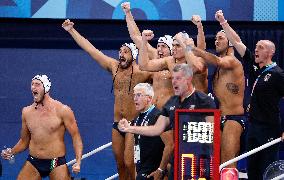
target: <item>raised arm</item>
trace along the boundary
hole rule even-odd
[[[141,47],[142,41],[141,33],[136,23],[135,22],[134,18],[130,10],[130,2],[123,2],[121,5],[121,7],[124,12],[126,17],[125,17],[128,29],[129,34],[131,38],[136,45],[138,49]]]
[[[130,9],[130,2],[123,2],[121,5],[122,8],[124,12],[126,17],[125,17],[128,29],[128,30],[130,37],[134,43],[135,43],[137,48],[140,49],[142,45],[142,38],[141,33],[135,21]],[[148,43],[147,42],[147,46],[149,53],[149,57],[150,59],[154,59],[157,53],[157,50],[154,48]]]
[[[194,73],[200,73],[205,71],[206,70],[206,66],[203,59],[199,57],[195,56],[191,50],[191,47],[195,47],[193,39],[191,38],[186,37],[182,32],[179,32],[175,37],[179,44],[182,48],[185,53],[185,58],[187,62],[187,64],[191,65],[193,67]]]
[[[73,26],[75,24],[68,19],[67,20],[66,19],[62,25],[62,26],[73,38],[80,47],[84,50],[96,61],[105,69],[111,72],[111,71],[114,64],[115,66],[116,60],[103,54],[102,52],[97,49],[85,38],[81,35],[80,35],[78,31],[77,32]]]
[[[119,121],[119,129],[123,132],[131,133],[135,134],[139,134],[145,136],[158,136],[162,134],[166,128],[170,123],[169,118],[164,116],[160,115],[155,124],[156,125],[148,126],[130,126],[130,125],[126,119],[123,119]]]
[[[213,54],[200,49],[196,47],[192,47],[192,50],[195,55],[199,57],[202,57],[206,63],[214,65],[222,68],[229,69],[233,68],[235,67],[237,62],[235,57],[231,55],[230,56],[220,57],[217,56]]]
[[[206,45],[204,32],[203,27],[201,20],[201,17],[198,15],[193,15],[192,18],[192,20],[191,20],[196,26],[198,30],[197,39],[197,47],[204,50],[206,49]]]
[[[70,133],[72,140],[76,158],[76,162],[72,167],[72,169],[75,173],[80,172],[81,159],[82,157],[83,145],[82,141],[77,124],[73,112],[69,107],[65,106],[62,109],[62,116],[63,122],[68,132]]]
[[[227,21],[228,20],[225,20],[222,10],[220,10],[215,13],[215,18],[220,24],[225,32],[226,35],[229,40],[233,45],[236,49],[237,51],[240,55],[242,57],[244,56],[246,49],[246,47],[242,42],[239,36],[230,26]]]
[[[141,70],[155,72],[163,70],[168,69],[167,60],[169,57],[164,58],[156,59],[149,60],[148,51],[147,45],[149,40],[151,40],[154,36],[153,32],[150,30],[144,30],[142,33],[142,42],[143,42],[139,52],[139,56],[138,61],[139,67]]]
[[[27,149],[28,148],[31,136],[31,135],[28,129],[26,122],[25,113],[26,115],[26,108],[23,108],[22,113],[22,124],[21,135],[20,139],[15,146],[11,149],[11,153],[14,154],[14,155],[19,153]]]

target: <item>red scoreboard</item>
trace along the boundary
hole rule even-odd
[[[195,110],[181,109],[177,109],[175,113],[175,123],[174,127],[175,131],[175,140],[174,169],[174,179],[177,180],[209,180],[207,179],[219,180],[220,149],[220,111],[213,109],[203,109]]]

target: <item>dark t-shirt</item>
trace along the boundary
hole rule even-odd
[[[134,135],[135,141],[135,145],[139,144],[140,148],[140,161],[137,162],[136,167],[136,171],[139,172],[143,171],[143,173],[149,173],[155,170],[159,167],[162,157],[164,148],[164,144],[160,137],[161,136],[154,136],[156,137]],[[147,116],[147,112],[141,113],[138,116],[133,122],[136,126],[145,126],[154,125],[156,122],[160,114],[160,110],[155,107]]]
[[[256,122],[254,123],[264,124],[280,128],[280,119],[279,104],[280,100],[284,95],[284,73],[282,69],[277,65],[268,70],[264,72],[267,67],[266,65],[260,69],[255,63],[255,58],[250,50],[247,48],[244,57],[243,55],[244,62],[248,67],[250,71],[251,80],[253,84],[258,77],[258,80],[253,91],[252,96],[250,101],[249,116],[250,122]]]
[[[163,107],[161,115],[168,117],[169,117],[171,127],[174,128],[175,113],[175,109],[215,109],[216,107],[215,103],[214,103],[213,99],[204,93],[199,91],[195,91],[192,95],[186,98],[185,98],[183,102],[180,101],[180,97],[178,96],[172,96]]]

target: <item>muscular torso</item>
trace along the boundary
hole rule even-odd
[[[157,108],[161,110],[164,105],[168,100],[174,93],[173,91],[171,79],[171,75],[170,71],[166,70],[162,70],[164,71],[155,72],[153,75],[153,83],[154,95],[153,102],[156,106]]]
[[[57,101],[52,101],[52,104],[48,105],[35,109],[33,105],[26,108],[25,118],[27,126],[31,136],[29,147],[30,154],[35,157],[42,159],[49,159],[57,157],[65,156],[65,150],[64,137],[65,129],[62,118],[58,115],[58,108],[60,108],[64,105]]]
[[[118,121],[123,118],[125,118],[130,121],[131,120],[138,115],[138,113],[135,108],[133,92],[133,88],[136,84],[145,82],[149,79],[150,75],[150,73],[142,71],[140,71],[138,65],[134,63],[133,64],[133,71],[132,78],[131,80],[132,66],[128,67],[127,69],[123,69],[119,68],[116,74],[117,66],[113,66],[112,70],[113,78],[116,75],[114,83],[114,94],[115,98],[114,109],[114,121]],[[131,88],[130,85],[130,80],[131,82]],[[130,90],[129,92],[129,88],[130,86]]]
[[[242,66],[240,62],[238,62],[237,66],[231,69],[227,69],[221,68],[217,71],[214,77],[213,85],[214,89],[214,92],[220,103],[220,108],[222,115],[239,115],[244,113],[243,105],[244,91],[245,82],[244,79],[244,74]]]

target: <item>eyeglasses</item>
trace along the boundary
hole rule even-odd
[[[141,93],[134,93],[133,96],[134,94],[134,98],[140,98],[145,96],[149,96],[147,95],[145,95]]]

